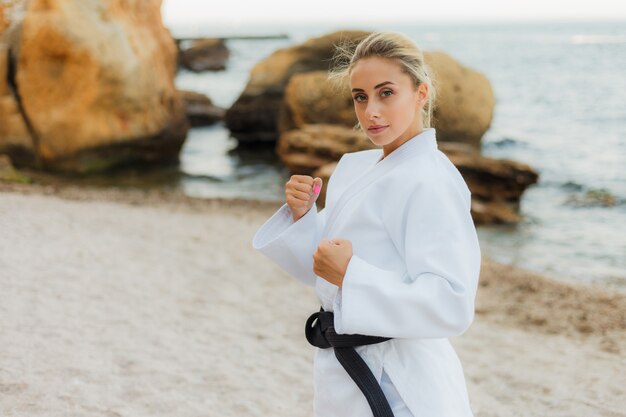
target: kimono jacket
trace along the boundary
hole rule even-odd
[[[324,310],[333,312],[336,333],[373,335],[393,338],[381,343],[355,347],[380,383],[383,370],[414,417],[472,417],[462,365],[448,338],[463,334],[473,321],[481,260],[479,242],[471,214],[471,193],[459,171],[438,147],[434,128],[426,128],[383,158],[382,148],[343,154],[328,182],[325,208],[318,212],[316,204],[294,223],[290,209],[285,203],[260,227],[251,244],[296,279],[314,288]],[[369,417],[372,413],[366,398],[335,357],[333,350],[316,348],[314,363],[314,416],[319,417]],[[322,238],[336,238],[350,239],[353,251],[340,288],[313,273],[313,254]],[[319,306],[311,306],[311,313],[319,310]]]

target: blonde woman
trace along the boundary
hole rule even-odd
[[[262,225],[253,238],[253,247],[263,253],[304,284],[314,287],[322,308],[308,319],[305,328],[307,338],[316,348],[314,364],[314,411],[316,417],[472,417],[462,365],[448,338],[463,334],[472,323],[481,262],[480,248],[470,210],[471,194],[460,172],[438,148],[435,129],[430,126],[435,93],[432,75],[419,48],[408,37],[396,32],[373,32],[353,48],[342,45],[337,48],[337,66],[330,71],[330,79],[349,85],[360,130],[379,148],[343,154],[328,182],[325,208],[318,213],[316,203],[322,179],[294,174],[286,184],[286,202]]]

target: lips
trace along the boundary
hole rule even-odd
[[[387,128],[388,126],[379,125],[375,125],[368,128],[368,131],[373,133],[377,133],[381,132]]]

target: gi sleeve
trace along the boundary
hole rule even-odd
[[[294,222],[292,212],[286,202],[260,227],[253,238],[252,243],[253,248],[259,251],[272,260],[292,276],[306,285],[315,287],[316,276],[313,271],[313,255],[320,241],[325,221],[326,208],[322,209],[318,214],[316,202],[300,219]]]
[[[471,203],[470,192],[465,185],[461,188],[458,184],[450,181],[446,183],[420,183],[411,191],[402,210],[387,210],[383,220],[396,249],[404,261],[405,271],[401,272],[386,270],[373,265],[356,255],[351,256],[342,284],[333,303],[335,315],[335,330],[339,333],[372,335],[397,338],[432,338],[458,336],[465,332],[473,321],[475,299],[480,271],[481,254],[477,235],[470,211]]]

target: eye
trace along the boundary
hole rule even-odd
[[[380,94],[384,96],[382,97],[387,97],[394,94],[392,90],[386,89],[388,90],[383,90]],[[357,94],[357,95],[353,97],[353,100],[357,102],[361,102],[363,101],[358,98],[362,97],[366,97],[362,94]],[[384,95],[387,93],[389,93],[388,95]]]

